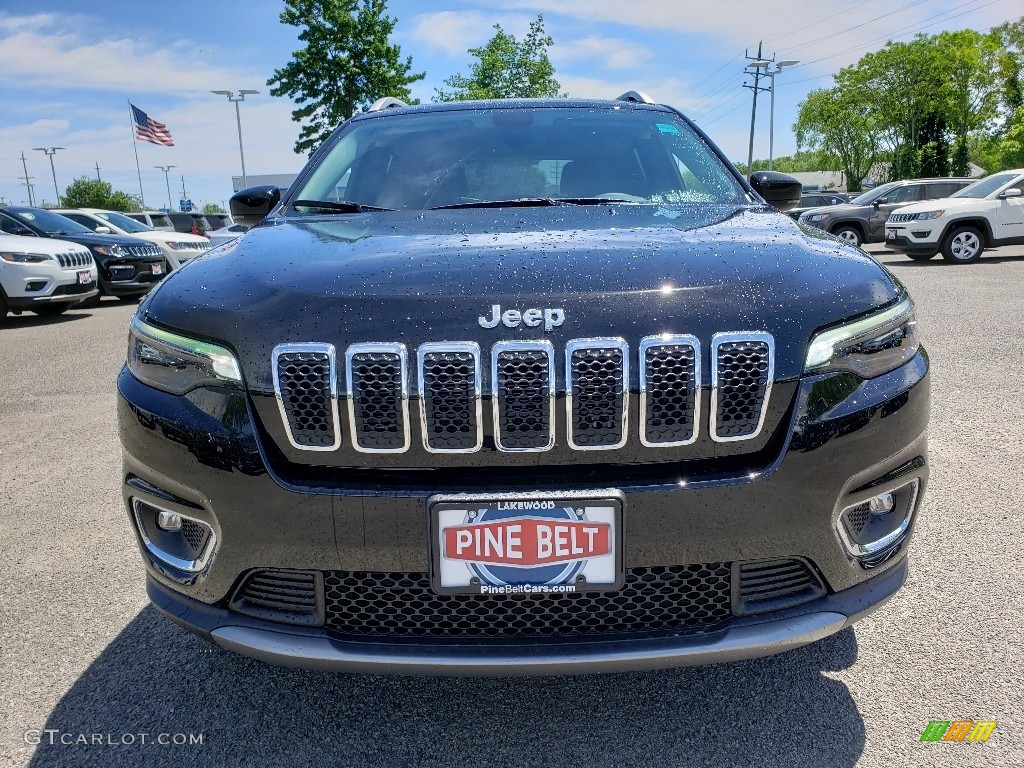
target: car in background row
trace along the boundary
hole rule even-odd
[[[878,186],[860,195],[848,203],[812,209],[803,213],[799,218],[800,222],[826,231],[853,245],[882,242],[885,238],[885,223],[892,211],[915,202],[947,197],[971,184],[975,180],[964,178],[932,178],[896,181]]]
[[[61,314],[71,307],[98,294],[96,266],[88,247],[67,241],[24,237],[4,234],[0,237],[0,325],[9,311],[19,314],[27,310],[41,316],[53,316]]]
[[[218,230],[233,224],[233,222],[229,214],[225,213],[204,213],[204,215],[211,228],[211,232]]]
[[[209,239],[211,247],[215,247],[234,240],[239,237],[247,231],[250,227],[240,224],[231,224],[220,229],[210,232]]]
[[[205,236],[216,227],[211,225],[204,215],[199,213],[169,212],[167,216],[171,221],[176,232],[186,233],[190,233],[194,235]]]
[[[963,264],[976,262],[986,248],[1024,243],[1024,169],[1015,169],[991,175],[963,189],[947,199],[911,205],[890,216],[886,224],[886,243],[891,249],[905,253],[915,261],[927,261],[940,252],[948,262]]]
[[[206,237],[184,233],[157,231],[121,213],[99,209],[54,209],[54,212],[66,217],[97,233],[104,234],[110,233],[129,236],[154,243],[161,248],[168,263],[168,270],[172,271],[188,260],[209,250],[212,244]]]
[[[155,230],[171,232],[175,230],[174,226],[167,214],[161,211],[144,211],[140,212],[131,212],[125,213],[126,216]]]
[[[804,212],[813,208],[826,207],[849,203],[850,197],[846,193],[826,191],[828,192],[806,192],[802,195],[798,206],[785,212],[792,218],[797,219]]]
[[[98,268],[99,295],[115,296],[127,300],[133,300],[148,292],[167,273],[167,263],[157,245],[121,235],[93,233],[85,227],[63,216],[44,209],[19,206],[0,207],[0,230],[7,234],[66,240],[85,246],[91,251]]]

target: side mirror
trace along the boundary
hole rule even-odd
[[[280,189],[273,185],[263,185],[246,188],[240,191],[230,198],[230,208],[232,216],[235,222],[248,226],[253,226],[257,224],[274,208],[278,205],[281,196]]]
[[[757,171],[750,175],[750,183],[753,189],[767,202],[781,211],[786,211],[798,206],[802,192],[802,185],[797,179],[789,175],[772,171]]]
[[[1007,198],[1018,197],[1022,196],[1022,190],[1016,187],[1005,189],[999,196],[1001,198]]]
[[[108,227],[104,226],[99,226],[94,229],[94,233],[103,234],[112,234],[112,230]]]

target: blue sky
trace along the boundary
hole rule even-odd
[[[153,166],[168,165],[174,206],[184,186],[192,200],[226,202],[240,167],[233,106],[209,90],[259,89],[241,106],[247,170],[251,174],[296,172],[305,161],[291,150],[298,133],[289,101],[270,97],[265,82],[298,45],[296,29],[278,23],[282,0],[145,2],[117,0],[4,0],[0,16],[0,71],[4,76],[0,116],[0,198],[17,204],[27,200],[20,155],[24,151],[38,201],[55,199],[49,163],[34,147],[64,146],[54,157],[60,189],[77,176],[97,174],[120,190],[139,190],[128,115],[128,99],[172,130],[175,148],[138,143],[144,193],[150,208],[168,204],[164,174]],[[576,97],[611,97],[636,88],[691,115],[733,159],[746,160],[751,92],[742,88],[745,47],[753,51],[763,38],[765,54],[803,62],[776,77],[775,155],[795,150],[791,127],[799,103],[811,89],[830,86],[830,75],[891,38],[905,40],[917,31],[988,27],[1024,15],[1020,0],[733,0],[697,3],[690,0],[514,0],[502,3],[479,0],[390,0],[389,13],[398,19],[394,40],[428,78],[415,86],[414,95],[428,101],[447,76],[468,70],[468,48],[486,43],[496,22],[519,37],[539,12],[556,44],[550,51],[562,89]],[[759,101],[754,157],[768,157],[768,103]]]

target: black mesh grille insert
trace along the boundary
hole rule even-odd
[[[230,608],[241,613],[273,621],[304,625],[317,625],[322,623],[322,575],[317,572],[274,570],[260,570],[249,575],[232,600]]]
[[[196,559],[202,553],[211,530],[206,526],[183,517],[181,525],[181,532],[193,554],[190,559]]]
[[[549,356],[545,350],[507,350],[498,352],[495,363],[497,404],[498,439],[502,447],[510,449],[543,449],[549,445],[551,438],[552,417],[550,397],[552,384],[549,377]]]
[[[338,437],[335,433],[331,392],[331,362],[327,352],[313,351],[282,352],[277,359],[278,382],[281,401],[286,417],[286,422],[294,442],[302,447],[328,448],[336,444]]]
[[[477,418],[477,387],[476,360],[473,354],[467,351],[428,351],[422,354],[421,379],[425,427],[425,439],[429,448],[438,451],[465,451],[472,450],[479,446],[479,426]]]
[[[645,384],[645,408],[644,419],[645,439],[650,443],[672,443],[690,441],[695,435],[695,408],[697,385],[695,379],[696,359],[694,346],[687,344],[673,344],[648,347],[645,351],[643,375]]]
[[[344,636],[487,638],[500,637],[603,635],[650,632],[697,633],[726,629],[731,615],[731,568],[729,562],[694,565],[646,567],[627,570],[625,587],[619,592],[539,595],[439,595],[433,592],[426,573],[325,572],[326,626]]]
[[[843,515],[844,524],[849,532],[854,538],[858,537],[863,530],[870,516],[870,509],[868,503],[864,503],[845,512]]]
[[[571,431],[573,445],[580,447],[615,447],[624,441],[623,427],[624,387],[624,355],[623,350],[615,347],[595,347],[584,349],[575,349],[571,351],[569,376],[571,380],[572,405],[571,410]]]
[[[352,355],[350,386],[353,398],[354,441],[361,449],[399,451],[406,447],[406,426],[403,414],[402,384],[403,378],[402,357],[396,352],[360,352]]]
[[[765,341],[725,341],[717,347],[717,387],[716,436],[722,438],[752,437],[756,434],[765,402],[770,358],[770,347]]]
[[[808,563],[800,559],[782,559],[737,563],[735,567],[738,573],[736,611],[738,615],[755,614],[778,610],[808,602],[825,594],[824,587]]]

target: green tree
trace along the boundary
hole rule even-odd
[[[61,197],[61,201],[66,208],[97,208],[118,211],[135,211],[140,209],[135,199],[129,194],[119,191],[114,191],[110,183],[86,176],[82,176],[74,180],[67,188]]]
[[[470,49],[469,53],[478,60],[470,64],[470,76],[456,74],[443,81],[451,90],[436,89],[435,102],[448,102],[475,99],[532,98],[555,98],[564,96],[560,91],[560,85],[554,77],[554,68],[549,59],[547,49],[554,44],[553,39],[544,33],[542,14],[531,23],[529,32],[521,42],[514,36],[504,31],[500,24],[493,25],[496,33],[483,47]]]
[[[299,39],[305,46],[294,52],[292,60],[274,73],[267,83],[273,96],[291,97],[298,106],[292,113],[293,120],[303,124],[294,148],[296,153],[312,153],[338,125],[383,96],[392,96],[413,103],[409,85],[425,77],[425,73],[412,74],[412,57],[401,58],[400,47],[389,42],[397,20],[386,15],[386,0],[287,0],[279,19],[282,23],[302,28]]]
[[[221,214],[226,212],[221,206],[215,203],[206,203],[202,209],[202,213]]]
[[[812,91],[800,106],[797,121],[794,126],[798,148],[816,150],[826,170],[842,170],[846,175],[848,191],[860,191],[862,182],[882,155],[883,149],[877,129],[868,109],[869,93],[862,89],[845,89],[835,88]]]

